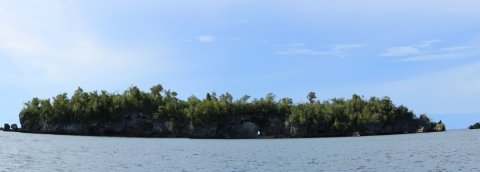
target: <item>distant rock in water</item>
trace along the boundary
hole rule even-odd
[[[11,128],[9,124],[5,123],[3,129],[3,131],[11,131]]]
[[[225,138],[316,137],[349,136],[361,136],[445,131],[445,126],[442,121],[432,122],[424,113],[418,117],[405,106],[397,106],[387,97],[365,99],[358,95],[354,95],[349,99],[333,99],[326,101],[316,101],[315,93],[311,92],[307,95],[308,102],[294,104],[292,99],[288,98],[276,99],[274,95],[269,92],[264,98],[249,100],[250,96],[246,95],[236,101],[228,92],[219,96],[214,92],[206,94],[204,100],[193,96],[185,100],[177,99],[177,93],[169,90],[163,90],[162,85],[156,85],[147,92],[140,91],[137,87],[132,87],[123,93],[109,93],[105,91],[86,93],[80,88],[75,91],[72,97],[67,97],[66,93],[57,95],[52,99],[42,99],[34,98],[26,104],[19,115],[22,132],[63,134],[153,137]],[[17,126],[12,125],[12,129],[19,130]]]
[[[478,122],[474,124],[469,126],[468,128],[471,129],[480,129],[480,122]]]
[[[6,124],[5,122],[4,127],[0,127],[0,130],[5,131],[10,131],[19,132],[20,130],[17,124],[11,124],[11,125],[7,123]]]
[[[17,124],[12,124],[11,127],[11,131],[18,132],[19,132],[19,128],[18,128]]]

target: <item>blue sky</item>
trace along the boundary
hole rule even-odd
[[[291,97],[297,102],[304,102],[309,91],[315,91],[321,100],[337,97],[349,97],[355,93],[366,96],[389,96],[398,105],[406,105],[417,114],[426,113],[435,120],[444,120],[448,129],[464,128],[480,119],[480,29],[480,2],[473,0],[393,0],[380,2],[371,0],[306,1],[302,0],[288,1],[225,1],[202,0],[196,1],[76,1],[0,1],[0,122],[18,122],[18,114],[24,103],[33,97],[48,98],[62,92],[72,93],[79,85],[87,91],[97,90],[122,91],[134,84],[145,90],[158,83],[178,92],[182,99],[194,94],[202,97],[206,92],[215,91],[219,93],[228,91],[237,97],[247,94],[258,98],[271,91],[279,97]]]

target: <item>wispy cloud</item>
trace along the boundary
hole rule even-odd
[[[200,36],[196,36],[196,40],[199,42],[204,43],[210,43],[215,41],[215,37],[210,35],[198,35]]]
[[[458,46],[437,48],[433,45],[442,41],[434,38],[434,40],[429,40],[425,41],[415,44],[404,46],[399,46],[387,48],[384,53],[380,54],[381,56],[398,57],[398,60],[403,61],[413,62],[424,61],[431,61],[445,59],[466,57],[474,54],[473,50],[474,46]]]
[[[91,27],[82,22],[84,19],[73,10],[65,10],[65,8],[73,8],[60,2],[49,2],[48,6],[52,7],[47,10],[43,9],[30,9],[17,4],[7,4],[0,3],[0,22],[2,25],[0,28],[0,53],[4,54],[4,58],[8,59],[9,63],[0,65],[10,65],[14,69],[9,76],[16,78],[16,82],[35,83],[38,85],[42,83],[56,83],[64,85],[69,83],[76,84],[83,82],[101,80],[107,78],[113,78],[122,73],[129,75],[123,71],[126,68],[140,70],[143,63],[128,50],[116,48],[108,45],[108,41],[104,40],[93,32]]]
[[[360,44],[338,44],[332,45],[326,50],[317,50],[309,48],[304,44],[300,43],[295,43],[297,44],[292,44],[288,46],[285,50],[280,50],[272,52],[273,54],[282,55],[296,55],[317,56],[326,56],[341,57],[345,57],[349,56],[348,52],[349,50],[363,47],[366,45]]]

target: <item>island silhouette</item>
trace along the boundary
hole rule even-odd
[[[401,134],[408,133],[445,131],[445,126],[442,121],[434,122],[425,114],[418,116],[403,105],[397,106],[387,97],[371,97],[367,99],[355,94],[350,99],[336,98],[324,101],[317,100],[315,91],[308,93],[306,102],[296,103],[290,98],[276,98],[274,94],[270,93],[261,98],[252,98],[247,95],[235,100],[232,95],[227,92],[218,96],[215,92],[208,93],[201,99],[192,95],[186,100],[179,99],[176,92],[165,89],[159,84],[150,88],[149,92],[144,92],[134,85],[122,93],[110,93],[106,91],[85,92],[79,87],[70,98],[65,92],[50,99],[44,99],[34,98],[25,104],[19,115],[21,126],[20,132],[83,135],[109,136],[168,137],[213,138],[257,138],[270,137],[274,138],[293,137],[318,137]]]

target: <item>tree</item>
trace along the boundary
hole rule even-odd
[[[316,98],[316,93],[312,91],[313,92],[309,92],[307,96],[308,99],[310,103],[314,103],[314,102],[317,97]]]
[[[64,94],[60,94],[53,98],[53,118],[50,119],[53,121],[68,121],[71,119],[72,115],[70,105],[70,101],[68,97],[67,98],[67,93],[62,93]]]
[[[208,94],[207,92],[205,100],[206,99],[207,101],[211,101],[212,99],[212,97],[209,92]]]
[[[291,112],[291,111],[293,104],[293,100],[290,98],[282,98],[279,102],[277,106],[278,110],[278,112],[279,112],[281,116],[288,116]]]
[[[161,92],[163,91],[163,86],[161,84],[157,84],[159,85],[156,85],[151,88],[150,87],[151,93],[151,95],[155,97],[157,97],[161,96]]]
[[[230,103],[234,102],[233,101],[233,97],[230,93],[226,92],[227,93],[223,94],[219,97],[220,99],[220,101]]]
[[[243,97],[238,100],[242,103],[248,103],[248,101],[250,98],[250,96],[248,95],[244,95]]]
[[[431,121],[431,119],[425,114],[421,114],[419,118],[420,122],[425,123],[430,123]]]
[[[73,119],[76,120],[85,120],[88,108],[88,103],[90,100],[89,94],[85,92],[84,92],[82,88],[78,87],[78,89],[76,90],[71,98],[71,104],[70,104],[73,115]]]

